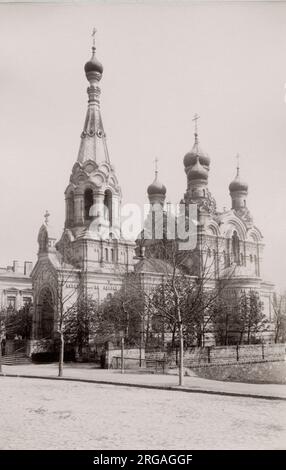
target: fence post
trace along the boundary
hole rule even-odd
[[[264,361],[265,357],[264,350],[264,345],[263,340],[261,344],[262,346],[262,358]]]
[[[239,344],[237,344],[236,347],[236,358],[238,362],[239,360]]]

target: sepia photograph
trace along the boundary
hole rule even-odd
[[[25,449],[26,464],[60,461],[78,466],[110,465],[123,468],[140,465],[196,465],[216,455],[217,463],[269,458],[269,463],[286,448],[286,155],[286,1],[112,0],[65,2],[0,0],[0,458],[6,465],[15,463]]]

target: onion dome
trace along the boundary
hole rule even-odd
[[[193,146],[190,152],[186,153],[184,157],[184,164],[185,168],[187,168],[195,164],[198,156],[199,158],[200,164],[208,167],[210,163],[210,159],[207,153],[203,152],[199,144],[198,138],[198,134],[196,132],[195,135],[195,141]]]
[[[165,185],[161,183],[158,179],[158,160],[156,157],[155,162],[155,178],[152,184],[149,185],[147,189],[147,192],[149,196],[160,195],[164,197],[165,197],[166,193],[166,189]]]
[[[92,50],[92,56],[90,60],[86,63],[84,67],[87,79],[91,82],[95,80],[99,81],[101,78],[103,71],[103,66],[98,60],[95,55],[96,48],[93,45]]]
[[[196,163],[193,165],[188,174],[188,178],[191,180],[206,180],[207,182],[208,176],[208,171],[201,165],[198,154],[196,157]]]
[[[165,196],[166,194],[166,189],[165,185],[160,182],[157,177],[157,172],[154,180],[153,183],[148,186],[147,190],[148,196],[160,194]]]
[[[229,190],[230,192],[237,191],[242,191],[247,192],[248,190],[248,184],[240,179],[239,168],[238,166],[237,168],[237,172],[236,176],[229,186]]]

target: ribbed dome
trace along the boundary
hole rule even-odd
[[[240,179],[239,170],[237,170],[237,174],[234,180],[230,183],[229,188],[230,192],[237,191],[248,191],[248,184]]]
[[[149,185],[147,189],[148,196],[157,194],[166,195],[166,189],[165,185],[160,182],[157,178],[157,174],[152,184]]]
[[[202,165],[209,166],[210,162],[210,158],[207,153],[204,152],[200,147],[198,139],[197,134],[195,134],[195,141],[193,146],[190,152],[186,153],[184,157],[184,165],[186,168],[191,166],[195,164],[196,162],[197,157],[199,157],[199,160]]]
[[[103,66],[98,60],[95,55],[95,47],[93,47],[92,50],[92,56],[90,60],[86,63],[84,67],[88,81],[91,74],[96,73],[101,75],[103,72]]]
[[[196,158],[196,162],[192,168],[190,170],[188,174],[188,178],[191,180],[207,180],[208,178],[208,171],[201,165],[198,155]]]

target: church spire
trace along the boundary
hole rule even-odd
[[[103,72],[103,66],[98,60],[95,54],[96,50],[95,43],[95,36],[96,30],[94,27],[92,34],[92,58],[86,63],[84,68],[87,80],[89,81],[89,86],[87,90],[88,96],[88,107],[83,131],[81,135],[81,141],[78,156],[78,162],[83,163],[89,160],[92,160],[98,164],[101,162],[110,162],[106,141],[106,135],[104,131],[100,109],[100,96],[101,90],[99,85]]]
[[[166,194],[166,189],[165,185],[161,183],[158,179],[158,158],[156,158],[155,161],[155,177],[153,183],[148,186],[147,191],[148,197],[151,205],[158,203],[159,204],[163,205],[165,200]]]
[[[248,192],[248,185],[245,181],[241,180],[240,174],[240,170],[239,159],[240,157],[238,153],[236,157],[237,159],[236,175],[234,179],[231,183],[230,182],[229,189],[232,201],[232,208],[237,210],[246,207],[246,199]]]
[[[210,163],[210,159],[207,153],[204,152],[200,146],[198,135],[198,119],[200,119],[200,116],[196,113],[193,118],[192,120],[195,124],[194,135],[194,142],[193,146],[191,150],[185,154],[184,159],[184,165],[186,173],[188,172],[190,167],[194,166],[197,162],[197,157],[199,157],[199,163],[204,166],[208,171],[209,169]]]

